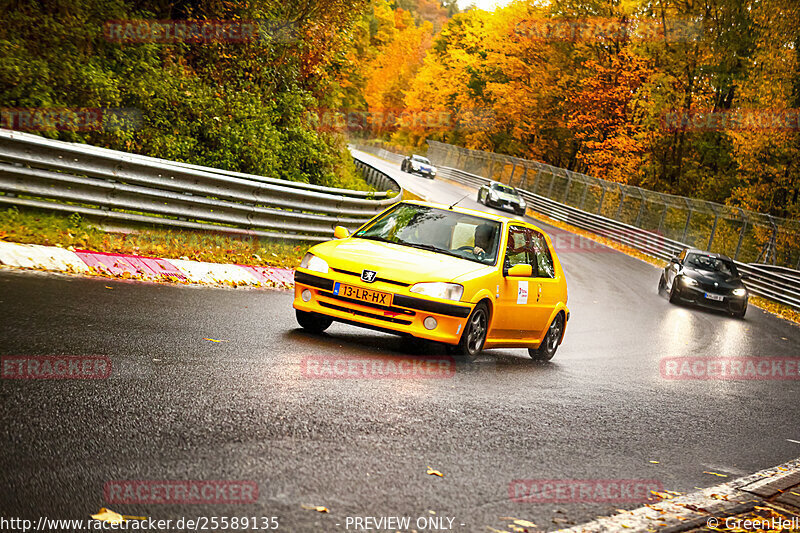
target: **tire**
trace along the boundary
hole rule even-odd
[[[745,305],[741,311],[732,313],[730,314],[735,318],[740,319],[744,319],[747,309],[747,304],[745,304]]]
[[[538,361],[548,361],[552,359],[555,354],[560,343],[561,337],[563,333],[564,323],[563,313],[558,313],[549,327],[546,335],[539,347],[535,349],[529,348],[528,353],[531,358]]]
[[[666,282],[664,278],[664,274],[662,273],[660,278],[659,281],[658,288],[658,292],[659,294],[663,294],[666,290]]]
[[[332,323],[332,318],[316,313],[296,310],[296,317],[297,321],[302,328],[313,333],[321,333],[327,329]]]
[[[677,276],[673,281],[673,283],[669,293],[669,302],[674,304],[678,303],[679,299],[678,293],[677,293],[676,289],[676,285],[678,281],[678,280]]]
[[[448,351],[454,355],[458,356],[468,361],[474,360],[480,353],[486,340],[489,324],[489,312],[486,303],[479,303],[473,310],[468,319],[467,324],[462,334],[458,345],[450,347]]]

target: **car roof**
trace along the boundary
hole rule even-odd
[[[529,222],[487,212],[455,206],[452,211],[459,213],[471,215],[486,219],[503,223],[504,222],[510,222],[515,223],[533,228],[542,233],[546,233],[541,228]],[[413,200],[405,200],[401,203],[413,204],[437,208],[451,211],[450,206],[446,204]]]
[[[731,261],[733,260],[731,258],[723,254],[701,250],[701,249],[689,247],[685,249],[687,254],[691,253],[695,253],[716,258]]]

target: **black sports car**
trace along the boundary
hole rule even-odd
[[[662,274],[659,283],[659,292],[668,294],[671,303],[686,302],[727,312],[739,318],[743,318],[746,312],[748,300],[748,292],[743,282],[746,277],[739,274],[735,264],[731,259],[724,255],[702,251],[697,249],[685,248],[678,256],[673,258]]]

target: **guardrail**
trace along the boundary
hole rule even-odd
[[[693,198],[666,194],[634,186],[601,179],[536,161],[496,153],[470,149],[428,140],[428,157],[436,166],[455,168],[520,188],[587,212],[593,213],[650,231],[654,231],[701,249],[722,253],[744,263],[768,263],[800,270],[800,220],[783,218],[746,209]],[[386,149],[393,150],[393,146],[387,144]]]
[[[39,136],[0,129],[0,203],[68,212],[116,222],[139,223],[293,240],[322,241],[332,239],[334,226],[341,225],[353,230],[402,197],[402,189],[392,178],[366,163],[356,160],[356,165],[369,184],[386,192],[368,192],[331,188],[158,159],[80,144],[49,140]]]
[[[522,189],[518,189],[532,210],[553,219],[558,220],[625,245],[651,256],[667,261],[689,245],[682,243],[652,232],[599,215],[587,212]],[[800,310],[800,277],[792,269],[781,269],[765,265],[736,262],[737,268],[750,277],[745,284],[752,293],[791,307]],[[446,167],[439,167],[439,177],[477,188],[489,182],[487,178],[460,170]]]

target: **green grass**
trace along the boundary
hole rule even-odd
[[[228,235],[216,232],[186,231],[143,226],[119,231],[107,231],[77,214],[67,215],[13,207],[0,212],[0,240],[19,243],[44,245],[87,250],[169,258],[177,258],[218,263],[233,263],[260,266],[296,267],[310,244],[236,235]]]

